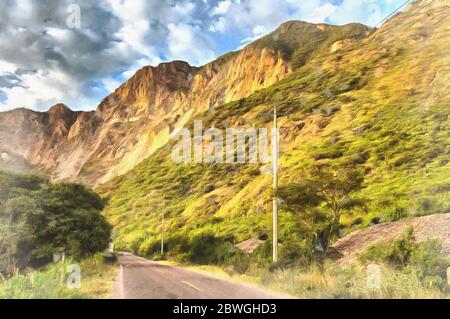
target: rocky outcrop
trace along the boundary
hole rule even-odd
[[[432,215],[408,219],[390,223],[378,224],[362,230],[357,231],[339,240],[331,247],[330,252],[342,262],[350,262],[356,259],[358,255],[366,251],[370,245],[384,243],[390,243],[398,239],[403,235],[407,228],[412,227],[414,232],[414,236],[419,243],[428,240],[437,240],[441,245],[442,249],[441,253],[444,258],[450,258],[450,214],[435,214]]]

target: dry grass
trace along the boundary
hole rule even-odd
[[[96,299],[101,299],[110,298],[112,294],[113,283],[116,278],[118,271],[119,267],[117,267],[117,264],[111,264],[103,262],[104,261],[100,259],[93,258],[82,261],[80,266],[84,274],[85,278],[82,282],[80,290],[81,293],[89,298]]]
[[[381,265],[381,285],[379,289],[369,289],[367,283],[367,268],[360,264],[341,266],[329,264],[323,267],[313,266],[303,269],[299,268],[281,269],[270,271],[263,269],[254,269],[243,275],[231,273],[219,267],[202,266],[194,268],[210,272],[215,275],[230,279],[251,283],[272,291],[291,295],[298,298],[327,299],[331,298],[344,299],[436,299],[450,299],[450,289],[428,286],[419,279],[417,271],[410,269],[399,271],[385,265]]]

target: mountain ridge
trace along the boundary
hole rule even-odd
[[[292,54],[301,47],[306,49],[297,53],[296,58],[306,61],[314,52],[323,50],[320,45],[327,47],[338,40],[354,38],[366,32],[370,29],[360,24],[341,26],[329,26],[327,30],[306,22],[289,22],[289,31],[282,26],[270,34],[248,45],[241,50],[228,53],[201,67],[194,67],[183,61],[174,61],[152,66],[143,67],[102,101],[94,111],[86,112],[73,112],[59,104],[55,105],[46,112],[39,113],[20,111],[18,122],[12,118],[16,111],[7,114],[0,112],[0,151],[20,156],[41,171],[50,175],[53,180],[75,180],[92,186],[103,183],[118,175],[124,174],[169,141],[169,134],[176,128],[182,127],[196,114],[232,101],[239,100],[260,89],[265,88],[287,77],[297,65],[292,64]],[[34,127],[35,133],[29,132],[26,127],[19,127],[16,131],[9,126],[13,122]],[[59,125],[46,127],[48,118]],[[29,133],[16,134],[22,130]]]

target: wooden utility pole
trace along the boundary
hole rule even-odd
[[[162,219],[161,236],[161,256],[164,256],[164,229],[165,207],[164,207],[162,211]]]
[[[274,120],[273,127],[272,137],[273,147],[272,153],[273,183],[273,193],[274,191],[273,200],[273,262],[276,263],[278,259],[278,201],[276,195],[278,188],[278,171],[279,149],[279,138],[278,133],[277,110],[275,105],[273,115],[273,122]]]

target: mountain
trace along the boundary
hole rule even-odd
[[[177,61],[143,68],[102,101],[94,112],[73,112],[62,104],[55,105],[47,112],[40,113],[22,108],[0,114],[0,152],[9,157],[18,157],[38,170],[47,173],[55,180],[74,180],[90,185],[98,185],[127,172],[168,142],[170,133],[176,128],[182,127],[198,113],[240,99],[280,81],[292,73],[294,68],[338,42],[348,42],[370,31],[367,27],[357,24],[341,26],[316,25],[298,21],[293,21],[284,24],[274,32],[239,51],[227,54],[201,67],[194,67],[185,62]]]
[[[109,201],[104,213],[118,232],[117,242],[120,247],[151,255],[158,251],[161,214],[165,214],[165,226],[171,253],[184,256],[187,244],[196,238],[207,238],[212,244],[217,237],[233,244],[251,238],[268,239],[271,232],[271,176],[262,174],[260,164],[175,164],[170,156],[174,142],[168,138],[176,128],[192,128],[194,119],[202,119],[204,128],[214,127],[223,131],[227,127],[272,127],[270,113],[276,106],[280,113],[280,187],[317,178],[316,173],[322,169],[349,169],[363,172],[361,188],[352,193],[352,198],[365,204],[345,214],[339,222],[341,235],[376,223],[435,213],[449,212],[450,192],[448,118],[450,107],[449,6],[446,0],[417,0],[404,12],[393,17],[376,30],[357,24],[338,26],[291,21],[239,51],[229,53],[206,65],[197,68],[179,60],[143,68],[102,101],[94,112],[74,112],[60,103],[46,112],[36,112],[21,108],[0,114],[0,166],[17,170],[32,169],[47,173],[55,180],[76,180],[92,186]],[[284,208],[280,213],[280,240],[285,250],[298,241],[305,245],[307,228],[299,222],[299,213]]]
[[[245,97],[235,101],[237,95],[219,102],[213,113],[205,110],[209,103],[198,109],[198,113],[183,120],[186,127],[192,127],[194,118],[203,119],[203,127],[271,127],[271,116],[264,116],[276,106],[282,115],[278,121],[281,127],[280,150],[280,187],[316,178],[315,173],[322,168],[359,170],[363,175],[362,188],[351,194],[353,198],[365,204],[342,216],[339,224],[341,235],[374,224],[415,216],[449,212],[450,191],[448,121],[450,101],[449,87],[450,7],[447,1],[416,1],[405,12],[395,15],[378,30],[368,32],[354,40],[324,41],[314,52],[300,54],[303,45],[292,51],[283,44],[278,47],[280,57],[289,59],[281,80],[254,91],[248,89]],[[250,238],[268,239],[271,235],[271,176],[261,174],[259,164],[175,164],[171,157],[172,142],[160,148],[128,172],[96,188],[109,202],[105,213],[118,232],[117,245],[148,255],[158,254],[160,235],[161,213],[165,214],[166,242],[172,254],[182,256],[186,253],[186,243],[199,238],[213,245],[215,237],[236,244]],[[300,242],[300,247],[290,251],[297,254],[306,244],[304,235],[309,229],[299,221],[299,213],[283,209],[280,213],[280,239],[283,249],[290,250],[291,243]],[[283,37],[287,43],[295,43],[295,28],[306,24],[293,22],[281,26],[274,35],[287,30]],[[250,46],[253,51],[264,45],[275,51],[272,34]],[[327,30],[331,26],[317,25],[316,30]],[[232,54],[221,58],[226,60],[237,56]]]

